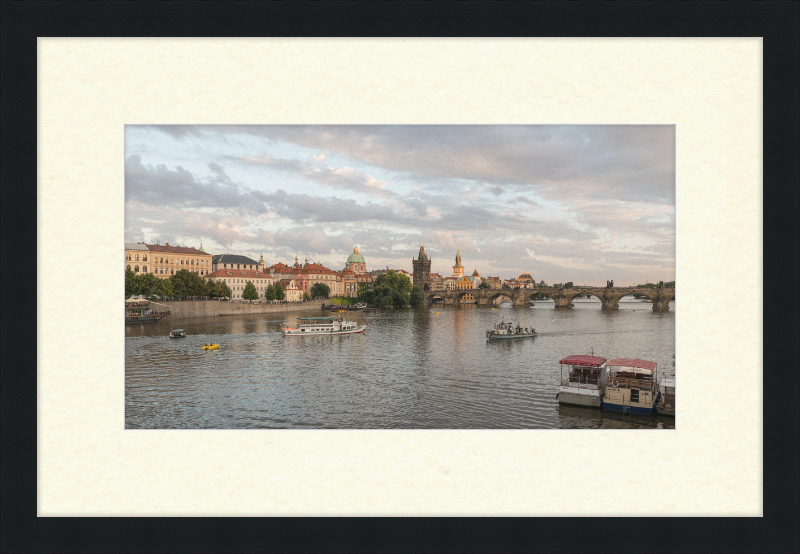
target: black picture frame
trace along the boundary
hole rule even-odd
[[[560,552],[793,552],[800,551],[798,457],[798,313],[798,243],[798,184],[800,51],[798,2],[173,2],[2,2],[1,94],[2,102],[2,268],[2,433],[2,502],[0,544],[3,552]],[[764,397],[764,516],[760,518],[626,518],[625,530],[609,535],[607,518],[407,518],[36,518],[36,350],[37,338],[36,299],[15,273],[36,268],[36,116],[36,36],[242,36],[420,36],[763,37],[764,113],[764,368],[783,384]]]

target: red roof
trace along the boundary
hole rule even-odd
[[[268,272],[252,270],[226,269],[219,269],[203,277],[243,277],[250,278],[271,279],[273,278]]]
[[[639,368],[654,371],[658,363],[639,359],[632,359],[622,358],[620,359],[614,359],[608,362],[607,366],[621,366]]]
[[[586,355],[573,355],[559,361],[560,364],[577,365],[592,367],[600,367],[607,359],[602,357]]]
[[[144,244],[151,252],[159,252],[174,253],[183,254],[206,255],[211,257],[211,255],[192,247],[167,246],[165,245],[150,245]]]

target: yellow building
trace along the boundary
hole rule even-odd
[[[303,291],[296,283],[294,279],[282,279],[281,283],[284,289],[285,295],[285,301],[290,302],[299,302],[302,298]]]
[[[160,278],[167,278],[182,269],[204,276],[210,274],[212,269],[212,256],[204,251],[201,244],[200,249],[189,247],[171,246],[167,242],[164,246],[159,244],[149,245],[142,243],[125,243],[125,270],[129,269],[135,273],[151,273]]]

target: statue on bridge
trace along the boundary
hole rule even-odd
[[[607,283],[606,288],[612,288],[614,287],[613,282],[613,280],[608,281],[607,279]]]

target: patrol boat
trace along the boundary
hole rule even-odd
[[[502,340],[529,337],[537,336],[535,329],[531,328],[523,328],[520,323],[515,327],[513,323],[501,321],[501,323],[497,324],[494,329],[486,332],[486,338],[489,340]]]
[[[299,336],[322,335],[362,333],[365,329],[366,325],[359,326],[356,322],[347,321],[340,317],[336,318],[332,317],[313,317],[311,318],[298,318],[299,324],[295,327],[288,327],[286,323],[282,328],[284,336]]]

